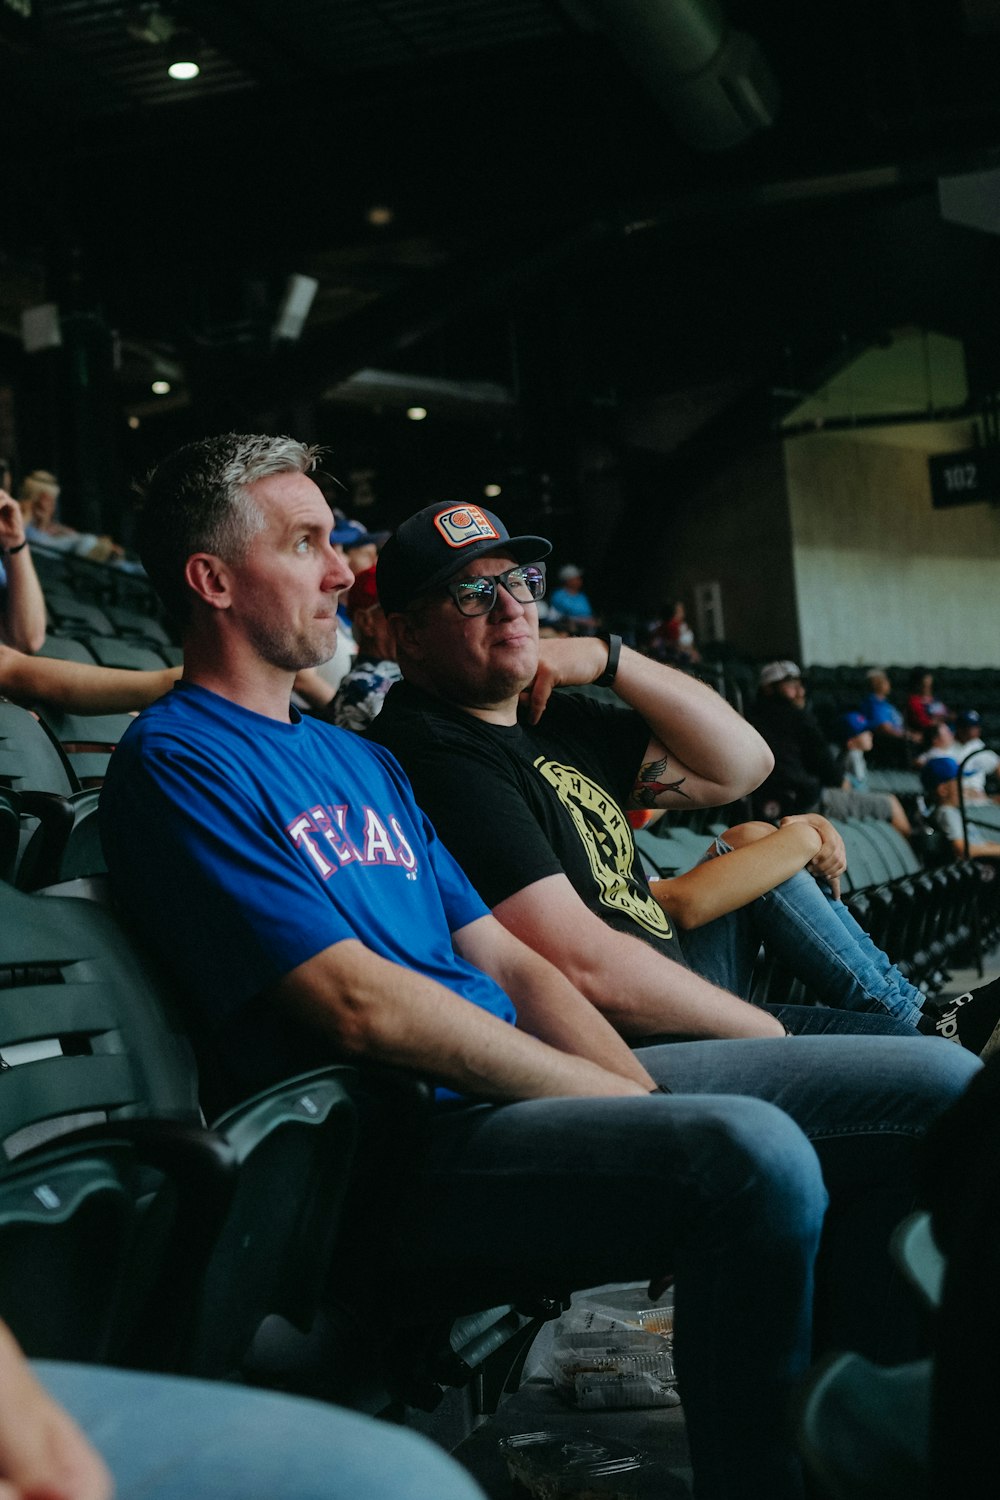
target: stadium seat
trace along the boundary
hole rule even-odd
[[[8,1160],[90,1125],[115,1129],[137,1120],[170,1121],[201,1128],[194,1054],[163,981],[101,902],[50,893],[29,895],[0,886],[0,985],[6,991],[0,1013],[0,1051],[8,1065],[0,1095],[0,1140]],[[236,1370],[257,1324],[268,1311],[308,1321],[327,1271],[338,1206],[353,1160],[355,1071],[333,1066],[267,1090],[223,1115],[215,1131],[233,1154],[238,1168],[232,1206],[182,1308],[172,1299],[153,1307],[134,1343],[133,1357],[157,1367],[220,1375]]]
[[[20,809],[17,794],[8,789],[1,789],[0,794],[0,881],[13,882],[19,854],[21,829]]]
[[[66,795],[80,789],[78,780],[61,746],[43,724],[24,708],[0,699],[0,787],[9,787],[18,791],[43,791]]]
[[[132,722],[133,716],[127,712],[108,714],[77,714],[40,704],[38,711],[40,718],[62,748],[81,788],[99,785],[105,775],[110,756],[121,737]]]
[[[431,1095],[418,1081],[391,1071],[333,1065],[266,1089],[214,1120],[210,1140],[232,1156],[236,1174],[209,1244],[171,1251],[171,1260],[188,1257],[180,1285],[157,1283],[126,1322],[99,1323],[112,1342],[116,1361],[207,1376],[242,1377],[248,1348],[258,1328],[277,1325],[306,1339],[325,1296],[345,1192],[352,1172],[361,1117],[368,1133],[375,1118],[396,1163],[400,1140],[413,1139]],[[30,895],[3,886],[0,891],[0,1053],[10,1062],[0,1094],[0,1142],[20,1171],[24,1151],[59,1151],[88,1127],[98,1133],[133,1132],[167,1123],[200,1132],[197,1081],[191,1048],[165,983],[106,908],[104,882],[86,883],[99,900],[64,894],[82,883]],[[392,1340],[392,1371],[379,1371],[386,1398],[434,1405],[444,1384],[470,1381],[494,1355],[509,1361],[520,1357],[541,1316],[551,1316],[560,1305],[554,1301],[540,1309],[493,1308],[466,1318],[417,1324]],[[98,1162],[95,1195],[104,1190],[123,1222],[132,1214],[127,1195],[117,1192],[106,1164]],[[296,1377],[264,1366],[258,1351],[251,1378],[294,1386]],[[27,1348],[36,1353],[31,1319],[43,1314],[33,1305],[23,1314]],[[100,1275],[81,1249],[81,1276]],[[14,1177],[0,1167],[0,1188]],[[144,1237],[156,1227],[140,1219]],[[375,1191],[386,1190],[376,1173]]]
[[[88,788],[63,798],[43,793],[27,794],[19,800],[22,835],[17,862],[13,871],[5,877],[20,890],[30,891],[72,880],[103,875],[107,870],[98,829],[98,810],[99,788]]]
[[[91,651],[84,642],[71,635],[50,635],[35,655],[93,665],[96,659]]]
[[[111,621],[118,635],[127,638],[136,637],[145,642],[164,645],[170,643],[170,637],[156,615],[118,605],[108,605],[104,611]]]
[[[113,638],[96,635],[88,637],[88,645],[95,658],[101,665],[126,669],[159,671],[167,664],[158,647],[140,643],[136,640]]]
[[[51,619],[62,634],[114,636],[114,626],[100,607],[71,595],[60,592],[49,596],[46,601]]]
[[[208,1131],[161,1121],[132,1121],[75,1132],[18,1157],[0,1169],[0,1313],[27,1352],[39,1358],[121,1362],[149,1303],[175,1313],[190,1301],[189,1288],[226,1212],[234,1169],[230,1150]]]

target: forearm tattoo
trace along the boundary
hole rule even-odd
[[[642,764],[632,791],[632,801],[637,808],[654,808],[658,805],[657,800],[660,795],[666,792],[674,792],[690,801],[689,795],[682,789],[686,777],[681,776],[677,781],[670,782],[660,779],[665,774],[668,763],[667,756]]]

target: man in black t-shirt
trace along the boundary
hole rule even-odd
[[[379,597],[393,623],[404,682],[392,688],[370,734],[400,758],[421,804],[500,922],[558,966],[627,1037],[673,1034],[725,1037],[782,1035],[784,1028],[775,1016],[710,983],[686,967],[672,923],[650,893],[640,869],[624,809],[724,805],[750,792],[771,769],[771,755],[758,733],[716,693],[695,679],[622,646],[617,637],[538,640],[536,600],[544,590],[545,539],[509,536],[496,516],[476,507],[436,506],[411,517],[384,546],[376,572]],[[552,689],[596,683],[614,687],[611,703]],[[817,857],[836,876],[843,852],[832,846]]]

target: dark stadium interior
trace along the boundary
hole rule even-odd
[[[345,1055],[221,1113],[223,1069],[185,977],[180,984],[135,940],[97,817],[164,694],[259,711],[257,685],[287,731],[288,658],[265,657],[253,620],[295,614],[313,579],[321,606],[301,604],[321,645],[297,677],[295,728],[338,725],[348,665],[360,663],[366,710],[410,669],[377,600],[374,557],[394,528],[421,506],[460,529],[494,506],[511,533],[552,539],[547,599],[539,568],[496,567],[495,530],[452,585],[431,659],[452,666],[450,642],[476,639],[498,607],[540,613],[547,641],[497,710],[492,699],[460,696],[443,706],[506,735],[523,726],[545,672],[596,699],[580,710],[602,734],[650,740],[628,816],[638,890],[684,928],[657,886],[748,867],[763,821],[790,826],[794,842],[829,849],[840,840],[852,963],[871,946],[926,1005],[919,1028],[990,1059],[993,1089],[939,1139],[927,1181],[954,1201],[950,1246],[926,1213],[892,1253],[934,1308],[934,1392],[926,1368],[863,1369],[845,1449],[860,1471],[902,1434],[917,1449],[915,1480],[892,1452],[886,1500],[951,1492],[981,1466],[995,1469],[988,1423],[973,1420],[998,1384],[993,1279],[1000,1015],[1000,0],[0,0],[0,1369],[4,1323],[31,1357],[201,1376],[320,1397],[424,1432],[454,1452],[492,1500],[510,1500],[511,1474],[497,1438],[549,1429],[633,1441],[652,1460],[622,1495],[690,1500],[698,1423],[673,1399],[660,1407],[571,1409],[552,1376],[566,1258],[525,1213],[561,1274],[498,1306],[439,1307],[423,1282],[412,1292],[384,1274],[364,1192],[390,1207],[425,1149],[435,1090],[405,1054]],[[303,551],[294,575],[218,545],[242,601],[218,677],[207,608],[182,629],[155,595],[168,538],[137,554],[137,479],[193,439],[227,432],[291,435],[325,450],[316,476],[337,517],[293,475],[314,522],[279,535]],[[779,759],[807,720],[832,767],[812,811],[759,778],[724,807],[717,765],[736,759],[746,725],[787,711]],[[146,871],[165,957],[215,943],[227,1003],[238,942],[119,813],[120,847]],[[745,924],[752,976],[724,999],[804,1007],[817,999],[800,966],[821,936],[800,926],[793,954]],[[483,860],[524,859],[520,808],[511,836],[491,823],[470,750],[445,789]],[[337,769],[329,797],[296,823],[304,864],[361,860],[347,837]],[[106,1218],[91,1226],[88,1185],[68,1207],[45,1260],[54,1172],[99,1183]],[[589,1164],[583,1216],[634,1239],[632,1215],[616,1215],[575,1137],[568,1153]],[[781,884],[822,882],[818,853],[719,916],[747,922]],[[696,780],[703,747],[713,770],[704,800],[665,780],[668,754]],[[917,1401],[885,1400],[878,1377],[917,1371]],[[990,753],[991,782],[967,785],[952,755]],[[536,926],[583,953],[579,912]],[[264,992],[254,970],[247,1015],[263,1019],[285,976]],[[680,756],[673,727],[705,723],[696,757]],[[748,1305],[781,1322],[737,1256]],[[825,1488],[801,1428],[796,1441],[829,1500],[875,1491]],[[490,899],[497,912],[554,880],[544,877]],[[353,1235],[371,1264],[356,1275],[340,1252]],[[602,786],[572,764],[549,763],[603,799]],[[605,985],[617,996],[633,983],[634,954]],[[399,937],[398,989],[420,945]],[[17,613],[38,616],[37,642],[10,625]],[[777,1405],[765,1380],[743,1380],[739,1390]],[[988,1042],[972,1044],[970,1017],[989,1013]],[[652,1223],[655,1176],[634,1217]],[[0,1401],[0,1493],[8,1492]]]
[[[937,179],[992,167],[1000,123],[1000,5],[990,0],[730,4],[728,23],[755,41],[774,90],[766,126],[721,149],[690,142],[698,127],[671,113],[672,75],[685,61],[655,29],[658,6],[637,7],[649,34],[617,44],[600,4],[551,0],[317,0],[145,5],[112,0],[4,0],[0,46],[4,117],[0,361],[17,388],[24,463],[61,461],[86,509],[94,458],[79,454],[51,410],[51,375],[20,355],[21,310],[47,300],[76,315],[91,374],[116,422],[114,487],[178,439],[259,417],[331,442],[342,472],[377,468],[388,518],[440,488],[504,478],[508,500],[551,511],[555,528],[574,511],[574,431],[616,439],[637,403],[665,401],[674,445],[759,438],[851,356],[907,326],[966,340],[974,404],[992,394],[997,240],[941,218]],[[271,337],[283,292],[291,275],[314,276],[320,285],[298,340]],[[166,52],[195,46],[202,75],[188,84],[166,78]],[[402,416],[429,381],[446,420],[416,426]],[[167,373],[170,395],[151,397],[150,381]],[[393,380],[349,380],[359,370],[389,372]]]

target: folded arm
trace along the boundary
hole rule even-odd
[[[637,1095],[648,1091],[650,1086],[612,1072],[585,1057],[572,1056],[512,1026],[472,1004],[430,978],[380,957],[353,938],[328,946],[284,977],[275,988],[276,1003],[288,1005],[300,1018],[323,1029],[348,1056],[375,1060],[427,1074],[459,1091],[492,1099],[512,1100],[556,1096]],[[470,928],[461,929],[467,943]],[[481,946],[474,936],[471,947]]]
[[[773,767],[773,756],[760,734],[713,689],[684,673],[623,646],[612,691],[644,719],[652,734],[627,805],[634,807],[718,806],[731,802],[757,788]],[[554,686],[579,685],[596,681],[607,664],[608,648],[600,638],[590,638],[576,641],[545,640],[540,643],[538,672],[527,693],[527,713],[533,723],[538,721]]]

